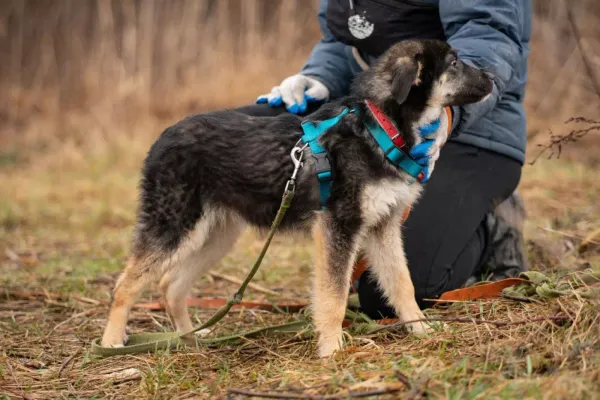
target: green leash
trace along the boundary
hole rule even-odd
[[[213,326],[223,318],[233,306],[241,303],[246,288],[258,270],[280,223],[290,206],[295,193],[295,181],[297,173],[302,164],[302,149],[295,147],[291,153],[295,168],[292,176],[286,185],[280,206],[262,250],[248,275],[240,287],[210,319],[200,326],[187,333],[168,332],[164,333],[147,333],[130,336],[125,347],[103,347],[100,343],[100,338],[95,339],[91,345],[91,354],[103,357],[150,352],[155,352],[160,350],[175,349],[185,346],[202,346],[220,344],[238,340],[242,337],[252,337],[267,333],[274,333],[297,332],[299,328],[304,328],[309,325],[309,321],[296,321],[291,323],[253,330],[242,334],[206,339],[196,338],[193,334],[198,331]]]

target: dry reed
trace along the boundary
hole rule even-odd
[[[0,132],[14,135],[42,116],[57,123],[45,134],[60,135],[70,112],[90,114],[104,124],[133,122],[149,115],[178,119],[182,114],[249,103],[285,76],[297,71],[320,36],[316,19],[318,0],[178,0],[174,1],[142,0],[113,1],[109,0],[59,1],[5,0],[0,5],[0,51],[5,62],[0,63]],[[535,15],[532,36],[528,93],[525,100],[534,134],[545,128],[538,121],[563,121],[572,115],[594,117],[599,109],[567,19],[567,6],[571,8],[582,37],[581,48],[590,54],[591,65],[600,71],[600,4],[594,0],[565,1],[561,0],[536,0],[534,4]]]

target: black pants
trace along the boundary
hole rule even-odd
[[[436,164],[434,172],[426,185],[422,196],[414,206],[402,229],[407,260],[415,288],[416,300],[422,308],[431,305],[425,299],[436,298],[446,291],[461,287],[474,272],[480,269],[486,260],[490,233],[485,223],[485,215],[512,194],[520,180],[522,164],[514,159],[476,147],[449,141],[444,147]],[[362,311],[374,319],[396,316],[389,307],[367,269],[360,279],[358,292]],[[262,116],[276,115],[286,111],[282,108],[273,109],[265,105],[253,105],[237,109],[251,115]]]

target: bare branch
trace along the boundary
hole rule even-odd
[[[576,142],[589,133],[593,131],[600,131],[600,122],[582,117],[573,117],[566,121],[565,124],[572,123],[581,123],[589,125],[585,128],[572,130],[568,133],[563,135],[555,134],[550,130],[550,142],[546,145],[539,144],[538,146],[543,147],[539,154],[528,164],[533,166],[541,156],[548,151],[551,151],[547,159],[552,159],[555,155],[558,160],[562,152],[563,146],[567,144]]]

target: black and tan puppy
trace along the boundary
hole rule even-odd
[[[313,157],[306,157],[298,176],[295,198],[281,225],[281,231],[312,230],[316,246],[313,304],[313,321],[319,336],[319,356],[328,356],[341,347],[342,327],[352,267],[359,249],[363,248],[381,288],[402,321],[423,318],[414,298],[414,290],[406,263],[399,224],[404,210],[418,199],[422,185],[388,161],[364,125],[364,118],[373,118],[363,103],[368,100],[380,107],[395,124],[409,147],[421,141],[416,127],[434,121],[446,106],[479,102],[491,93],[493,83],[488,75],[461,62],[452,48],[441,41],[407,41],[394,45],[374,66],[357,77],[350,97],[326,105],[306,119],[317,122],[339,115],[344,107],[358,106],[361,113],[349,113],[322,135],[321,142],[331,161],[333,181],[326,209],[322,210]],[[178,331],[186,332],[193,329],[185,301],[197,277],[217,263],[233,245],[244,226],[269,228],[279,207],[283,190],[293,170],[290,153],[302,134],[301,119],[292,115],[264,118],[250,117],[231,110],[191,116],[166,129],[150,149],[142,171],[138,217],[129,263],[116,284],[111,310],[102,340],[103,346],[121,346],[125,343],[128,314],[138,294],[151,280],[159,278],[169,316]],[[414,332],[424,332],[428,326],[414,322],[408,327]]]

